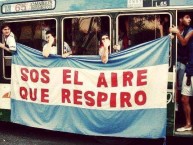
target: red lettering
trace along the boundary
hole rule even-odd
[[[45,69],[44,68],[41,72],[41,74],[43,78],[41,78],[41,82],[46,84],[50,82],[50,79],[48,75],[49,75],[49,71]]]
[[[121,105],[119,106],[124,107],[127,105],[127,107],[132,107],[132,104],[130,103],[131,95],[129,92],[121,92],[120,97],[121,103],[120,101]],[[125,106],[125,104],[126,104],[126,105]]]
[[[111,93],[110,102],[110,107],[116,107],[117,106],[116,103],[116,95],[118,94],[114,93]]]
[[[24,81],[28,81],[28,75],[31,75],[29,76],[30,80],[34,83],[37,83],[39,80],[40,76],[38,70],[35,69],[29,70],[26,68],[21,68],[21,79]],[[49,71],[45,69],[42,69],[41,72],[41,76],[42,76],[40,80],[41,80],[42,83],[49,83],[50,79],[48,73],[49,75]]]
[[[117,73],[111,73],[111,86],[113,87],[117,87],[118,85],[117,77]]]
[[[108,87],[107,82],[105,78],[105,77],[104,73],[100,73],[98,80],[97,87],[101,87],[103,84],[104,87]]]
[[[147,70],[138,70],[137,73],[137,86],[140,86],[147,85],[147,81],[143,79],[147,79]]]
[[[78,90],[74,90],[74,104],[81,105],[82,105],[82,102],[79,100],[82,99],[82,91]]]
[[[27,100],[28,92],[26,88],[24,87],[20,87],[20,95],[22,99]]]
[[[49,95],[48,94],[49,90],[47,89],[41,89],[41,102],[48,103],[49,103],[49,98],[48,100]]]
[[[71,103],[70,96],[70,91],[67,89],[62,89],[62,103],[67,103],[65,102],[70,103]]]
[[[79,77],[78,72],[79,71],[75,71],[74,78],[74,84],[79,85],[83,85],[83,82],[79,82],[78,79],[78,75]]]
[[[21,68],[21,76],[22,74],[21,79],[24,81],[28,81],[28,76],[25,74],[30,72],[28,70],[27,68]]]
[[[37,88],[32,90],[32,88],[29,89],[30,98],[32,101],[36,101],[37,97]]]
[[[145,104],[147,100],[146,93],[143,91],[138,91],[137,93],[136,91],[135,98],[135,103],[138,105],[144,105]]]
[[[98,92],[97,101],[97,106],[100,107],[102,106],[102,102],[103,102],[107,101],[108,95],[107,94],[102,92]]]
[[[129,71],[127,72],[123,72],[123,87],[126,87],[128,83],[130,87],[131,86],[132,86],[133,73]]]
[[[67,80],[70,78],[71,78],[71,74],[70,76],[71,70],[68,69],[64,69],[63,72],[63,84],[71,84],[71,80]]]
[[[30,88],[28,89],[24,87],[20,87],[20,95],[22,99],[26,100],[30,99],[31,101],[35,101],[37,100],[37,96],[38,90],[37,88]],[[49,90],[47,89],[41,89],[41,94],[38,96],[41,96],[41,102],[47,103],[49,102],[48,98],[48,94]]]
[[[30,75],[31,81],[35,83],[38,82],[39,78],[39,74],[37,70],[33,69],[30,71]]]
[[[90,106],[94,106],[95,104],[95,100],[91,97],[95,96],[95,93],[91,91],[86,91],[84,95],[84,96],[86,100],[85,104],[86,102],[86,105]]]

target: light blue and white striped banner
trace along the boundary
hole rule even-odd
[[[17,44],[17,53],[13,54],[12,65],[11,98],[11,121],[17,123],[33,127],[42,128],[46,129],[87,135],[142,138],[161,138],[166,136],[166,117],[168,65],[170,37],[166,36],[161,38],[132,47],[120,52],[111,54],[107,64],[102,63],[99,56],[71,56],[65,59],[58,55],[53,55],[48,58],[44,58],[40,52],[21,44]]]

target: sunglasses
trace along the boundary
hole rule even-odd
[[[109,39],[108,35],[107,37],[102,37],[102,40]]]

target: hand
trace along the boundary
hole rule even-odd
[[[113,48],[115,50],[120,51],[121,46],[119,45],[114,45]]]
[[[43,56],[47,58],[48,57],[50,53],[50,49],[49,48],[45,48],[42,53]]]
[[[105,48],[108,48],[110,45],[110,41],[111,40],[108,39],[104,40],[103,44]]]
[[[70,54],[68,52],[64,52],[62,55],[63,58],[65,58],[69,56]]]
[[[0,44],[0,48],[2,48],[2,50],[5,46],[5,44],[1,43]]]
[[[174,35],[170,34],[169,35],[172,40],[174,37]]]
[[[55,44],[54,43],[54,37],[52,36],[50,36],[48,40],[49,45]]]
[[[180,33],[180,32],[177,27],[173,25],[173,26],[169,28],[169,32],[172,33],[176,33],[174,34]]]

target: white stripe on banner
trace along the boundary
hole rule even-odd
[[[30,67],[13,64],[12,67],[12,87],[13,90],[12,99],[40,104],[53,105],[69,106],[89,109],[106,110],[135,110],[139,109],[160,108],[166,108],[167,82],[168,76],[162,74],[167,74],[168,68],[168,64],[147,67],[134,69],[124,70],[91,70],[76,68],[68,68],[62,67],[50,68],[46,68]]]
[[[21,44],[17,44],[17,52],[13,54],[12,61],[11,96],[11,121],[17,123],[29,126],[78,134],[104,136],[128,137],[141,138],[156,138],[165,137],[166,133],[166,115],[167,111],[166,107],[167,101],[168,60],[170,37],[168,36],[162,38],[147,42],[116,53],[110,54],[108,63],[104,64],[101,61],[99,56],[88,57],[86,56],[72,56],[65,59],[58,55],[52,55],[47,58],[43,58],[41,51],[34,51],[34,49]]]

